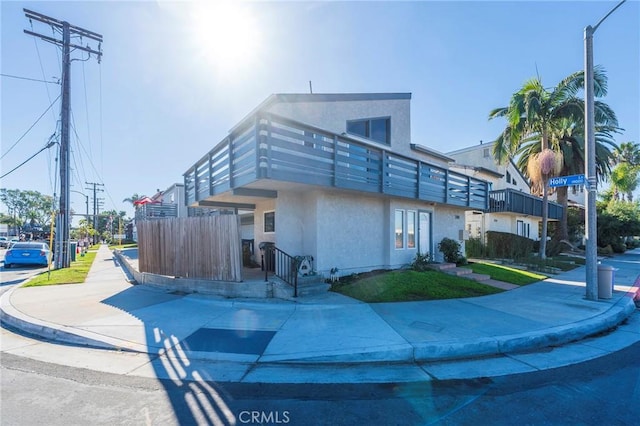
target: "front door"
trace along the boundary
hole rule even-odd
[[[418,249],[420,254],[430,254],[433,259],[432,245],[431,230],[431,212],[421,211],[419,213],[419,227],[418,231],[419,245]]]

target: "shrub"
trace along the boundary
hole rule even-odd
[[[557,239],[553,239],[549,241],[548,242],[546,248],[546,255],[550,257],[553,257],[559,255],[563,250],[566,246],[558,240]]]
[[[519,258],[528,257],[534,250],[534,241],[528,238],[509,233],[493,231],[486,231],[487,239],[488,254],[490,257],[507,258]]]
[[[438,250],[443,253],[445,261],[451,263],[458,263],[462,261],[462,260],[466,261],[462,255],[460,251],[460,244],[455,240],[448,238],[443,238],[441,242],[438,245]]]
[[[468,239],[465,245],[466,255],[468,257],[474,257],[481,258],[487,256],[487,247],[483,244],[482,239],[478,237],[473,239],[473,237]]]
[[[415,258],[411,264],[411,268],[416,271],[421,272],[429,269],[429,265],[431,262],[431,257],[429,253],[423,254],[417,253]]]

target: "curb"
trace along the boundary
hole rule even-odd
[[[584,321],[516,335],[508,335],[477,339],[473,341],[451,341],[435,344],[402,344],[392,348],[362,348],[360,352],[304,353],[285,355],[264,355],[250,359],[242,358],[242,361],[258,364],[302,365],[319,364],[370,364],[383,362],[402,363],[417,363],[437,361],[452,361],[489,356],[497,356],[557,346],[581,340],[614,328],[619,325],[635,311],[634,297],[638,289],[632,288],[628,293],[605,312]],[[158,351],[162,349],[122,340],[75,328],[62,326],[27,316],[15,308],[10,301],[14,288],[3,294],[0,300],[0,322],[28,334],[59,343],[111,350],[158,355]],[[238,356],[234,354],[217,353],[208,355],[192,353],[192,358],[214,359],[220,361],[239,361]]]

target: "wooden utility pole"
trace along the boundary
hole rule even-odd
[[[101,189],[98,189],[97,186],[104,186],[104,184],[97,183],[93,182],[85,182],[85,184],[94,186],[91,188],[84,188],[93,191],[93,225],[95,233],[93,239],[93,243],[96,244],[97,242],[98,220],[99,206],[97,195],[97,192],[101,192],[105,190]]]
[[[102,35],[41,14],[27,9],[23,9],[25,15],[30,21],[35,20],[62,30],[62,40],[25,30],[25,33],[61,46],[63,50],[62,61],[62,100],[61,123],[60,162],[60,177],[61,181],[59,217],[56,223],[56,249],[55,264],[56,268],[65,268],[70,266],[69,239],[71,218],[70,207],[70,79],[71,49],[84,51],[90,55],[95,54],[100,64],[102,53],[101,49]],[[90,39],[98,42],[98,49],[94,50],[88,46],[83,46],[71,43],[71,35]]]

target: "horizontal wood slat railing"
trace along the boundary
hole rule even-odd
[[[365,192],[387,194],[407,198],[484,210],[489,209],[488,196],[489,184],[485,181],[385,149],[272,114],[256,113],[243,121],[236,132],[230,134],[184,174],[187,205],[191,205],[197,202],[262,179],[268,179],[328,187],[353,189]]]

